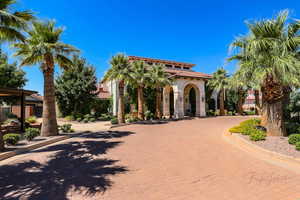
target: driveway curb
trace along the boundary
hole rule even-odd
[[[1,153],[0,156],[0,161],[7,159],[19,154],[42,147],[58,142],[71,138],[73,136],[62,136],[58,137],[44,141],[33,144],[23,148],[18,149],[13,151]]]
[[[274,164],[293,171],[297,173],[298,174],[300,174],[300,159],[285,155],[265,149],[250,142],[242,138],[236,134],[232,134],[227,131],[222,134],[223,139],[234,146],[243,150],[262,160],[266,161],[272,164]]]

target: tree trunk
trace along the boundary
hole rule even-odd
[[[265,106],[265,111],[267,115],[266,125],[265,126],[267,130],[267,135],[272,136],[287,136],[286,130],[284,125],[283,110],[283,106],[282,101],[277,101],[277,102],[270,104],[271,103],[266,103]]]
[[[144,120],[144,101],[143,92],[143,88],[144,87],[140,86],[138,88],[138,117],[140,120]]]
[[[118,121],[119,125],[121,123],[125,123],[124,108],[124,86],[123,82],[120,82],[119,84],[119,88],[118,103]]]
[[[41,135],[44,136],[53,136],[58,135],[57,121],[56,116],[55,96],[54,79],[54,73],[53,69],[43,70],[44,80],[44,90],[43,111],[43,118],[41,131]]]
[[[156,116],[159,120],[160,119],[162,118],[161,105],[161,90],[158,86],[156,89]]]
[[[257,115],[261,115],[262,113],[262,107],[259,96],[259,90],[254,90],[255,102],[255,114]]]
[[[238,89],[238,98],[237,107],[237,111],[239,115],[243,115],[244,110],[243,109],[244,99],[245,101],[244,95],[244,91],[242,89]]]
[[[225,115],[224,100],[224,89],[221,89],[219,97],[220,105],[220,116],[224,116]]]

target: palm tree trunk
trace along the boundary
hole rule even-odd
[[[159,119],[161,119],[162,115],[161,108],[161,89],[158,87],[156,87],[156,117]]]
[[[143,92],[143,88],[144,87],[140,86],[138,88],[138,117],[140,120],[144,120],[144,101]]]
[[[225,115],[224,100],[224,89],[221,89],[219,97],[220,105],[220,116],[224,116]]]
[[[124,86],[123,82],[120,82],[119,84],[119,88],[118,103],[118,123],[125,123],[124,108],[125,107],[124,104]]]
[[[237,111],[239,115],[243,115],[244,109],[243,111],[244,98],[245,100],[244,95],[244,91],[242,89],[238,89],[238,98],[237,107]]]
[[[50,69],[46,70],[45,69],[43,73],[44,77],[44,90],[43,111],[43,117],[41,133],[42,136],[53,136],[58,135],[57,121],[56,116],[55,96],[54,79],[54,71]]]
[[[262,114],[262,107],[259,96],[259,90],[254,90],[255,102],[255,114],[258,115]]]
[[[277,101],[277,102],[270,104],[271,103],[266,103],[265,106],[266,117],[267,117],[265,126],[267,130],[267,134],[270,136],[287,136],[287,134],[284,123],[283,110],[283,106],[282,102],[284,101]]]

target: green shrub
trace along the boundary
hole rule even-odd
[[[255,111],[245,111],[246,115],[255,115],[256,114]]]
[[[285,125],[286,129],[288,134],[300,133],[300,124],[296,122],[286,122]]]
[[[249,138],[251,139],[249,140],[256,141],[265,140],[266,136],[266,133],[263,131],[255,129],[255,130],[252,131]]]
[[[34,138],[40,135],[40,130],[36,128],[27,128],[25,131],[24,138],[29,141],[33,140]]]
[[[94,118],[90,118],[89,121],[91,122],[95,122],[97,120]]]
[[[74,116],[73,115],[69,115],[64,118],[66,121],[74,121]]]
[[[70,133],[75,131],[71,128],[72,126],[72,124],[64,124],[60,126],[59,129],[60,130],[64,133]]]
[[[8,133],[9,134],[5,134],[3,137],[4,142],[9,145],[16,145],[19,141],[21,138],[20,134]]]
[[[296,145],[296,150],[299,151],[300,151],[300,142],[297,142]]]
[[[240,126],[253,126],[254,127],[260,125],[261,121],[259,118],[255,118],[251,119],[244,121],[240,123]]]
[[[89,121],[89,119],[85,118],[82,120],[84,123],[88,123]]]
[[[35,116],[31,116],[27,118],[26,121],[27,122],[31,124],[36,123],[37,122],[37,118]]]
[[[148,110],[143,114],[145,115],[145,119],[148,120],[154,117],[154,115],[155,114],[151,113],[152,112]]]
[[[101,114],[101,115],[98,119],[102,121],[107,121],[111,120],[112,116],[109,114]]]
[[[81,122],[82,120],[82,118],[77,118],[76,120],[77,122]]]
[[[110,120],[111,122],[111,124],[118,124],[118,119],[115,117],[114,117]]]
[[[230,134],[231,133],[242,133],[242,127],[240,126],[236,126],[229,129]]]
[[[295,145],[297,142],[300,142],[300,134],[291,134],[290,136],[289,134],[288,140],[289,144]]]

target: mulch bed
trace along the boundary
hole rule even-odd
[[[290,145],[288,142],[288,137],[281,137],[271,136],[267,136],[266,140],[262,141],[259,141],[255,142],[250,140],[248,136],[238,134],[240,135],[240,136],[248,141],[265,149],[279,153],[289,156],[295,157],[296,158],[300,158],[300,151],[298,151],[296,150],[294,145]]]

